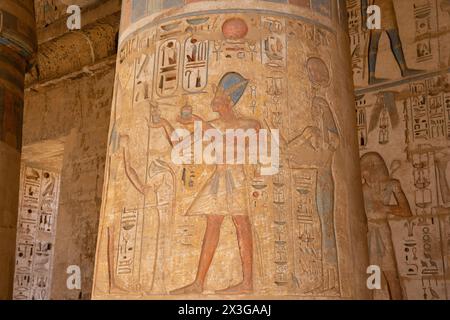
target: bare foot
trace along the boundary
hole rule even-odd
[[[169,293],[175,295],[192,294],[201,294],[203,291],[203,287],[200,283],[196,282],[193,282],[193,283],[184,287],[172,291]]]
[[[109,292],[112,294],[120,294],[130,292],[130,290],[125,289],[120,287],[120,286],[113,284],[110,289]]]
[[[253,292],[253,287],[251,283],[249,284],[242,282],[241,283],[231,287],[224,289],[215,291],[216,294],[248,294]]]

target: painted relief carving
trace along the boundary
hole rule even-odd
[[[270,296],[339,297],[344,295],[342,272],[339,257],[346,244],[338,241],[338,226],[348,204],[343,194],[348,187],[335,180],[335,155],[341,152],[341,131],[334,103],[337,89],[332,80],[334,59],[332,51],[336,49],[336,35],[332,28],[299,17],[265,14],[248,8],[246,13],[236,12],[190,13],[190,5],[179,10],[190,14],[150,25],[122,41],[118,62],[118,78],[110,141],[108,175],[97,257],[95,295],[99,297],[218,296]],[[221,164],[222,152],[215,150],[210,156],[217,160],[213,165],[200,162],[174,164],[171,154],[180,139],[180,129],[190,137],[192,146],[199,142],[204,148],[207,141],[198,141],[197,123],[201,123],[201,134],[215,128],[223,133],[229,130],[279,131],[280,167],[274,175],[261,175],[261,164]],[[156,39],[156,46],[139,45],[152,38]],[[197,160],[195,152],[187,156]],[[324,0],[323,11],[329,2]]]
[[[390,212],[383,219],[382,228],[378,227],[383,240],[370,242],[371,261],[379,261],[381,269],[389,273],[382,291],[375,293],[377,299],[448,299],[448,279],[444,273],[447,257],[445,228],[448,215],[448,147],[448,93],[448,51],[443,44],[447,42],[445,30],[448,23],[445,1],[372,1],[381,7],[384,21],[382,30],[365,33],[359,10],[365,11],[365,1],[348,1],[349,24],[351,36],[353,69],[356,88],[356,102],[358,133],[358,140],[362,157],[361,163],[363,178],[370,175],[371,168],[370,163],[378,163],[377,180],[385,180],[386,190],[378,192],[380,208],[377,212],[373,210],[374,198],[365,194],[377,194],[373,188],[368,188],[364,183],[366,214],[369,220],[369,237],[373,238],[374,223],[370,222],[372,213]],[[383,84],[377,76],[383,74],[390,80]],[[370,76],[364,74],[366,60],[369,64]],[[409,23],[412,28],[397,28]],[[399,65],[401,76],[393,69]],[[375,57],[380,54],[384,57],[383,61]],[[391,197],[382,200],[389,192]],[[383,45],[384,30],[387,35]],[[366,49],[369,54],[368,61],[365,55]],[[386,168],[391,163],[390,171]]]
[[[316,97],[312,100],[311,115],[314,123],[303,130],[302,134],[292,140],[289,144],[290,150],[293,154],[290,158],[290,167],[298,173],[296,191],[300,193],[300,203],[293,206],[298,208],[300,214],[309,213],[317,213],[320,223],[320,232],[315,234],[321,237],[321,251],[320,255],[322,274],[315,289],[327,291],[338,289],[338,273],[337,250],[334,225],[334,180],[332,172],[333,155],[339,144],[339,134],[335,119],[328,103],[324,98]],[[316,169],[312,173],[300,168],[315,162]],[[315,192],[315,196],[305,197],[309,192]],[[308,181],[312,190],[304,187]],[[306,226],[302,223],[299,223],[299,230]],[[304,154],[304,157],[297,157],[298,154]],[[316,248],[314,255],[319,255]],[[298,262],[305,258],[298,257]],[[316,157],[319,161],[313,161]],[[308,236],[303,234],[299,237]]]
[[[180,294],[203,293],[205,279],[218,244],[221,227],[224,217],[231,217],[235,226],[241,258],[243,280],[238,284],[217,292],[222,294],[251,293],[253,289],[253,244],[251,223],[248,216],[247,205],[248,201],[246,188],[247,184],[244,166],[226,165],[217,165],[214,173],[200,191],[187,211],[186,215],[201,215],[207,217],[207,224],[201,251],[197,274],[193,283],[185,287],[172,291],[172,294]],[[224,75],[220,81],[211,105],[211,109],[219,114],[219,118],[205,123],[205,127],[211,127],[223,131],[241,128],[258,130],[260,126],[256,120],[237,118],[232,109],[239,101],[248,86],[248,80],[233,71]],[[185,123],[201,120],[199,116],[193,114],[181,120]],[[163,123],[168,123],[166,119],[161,119]]]
[[[371,264],[379,266],[382,270],[383,280],[391,299],[398,300],[402,299],[402,291],[398,275],[392,241],[391,231],[388,224],[388,220],[390,216],[409,217],[412,215],[407,199],[402,189],[400,182],[392,177],[393,172],[390,173],[382,157],[378,153],[370,152],[363,155],[361,162],[364,199],[369,231],[368,236],[370,259]]]
[[[262,63],[274,67],[282,67],[286,66],[286,48],[285,23],[283,20],[268,18],[266,17],[262,19],[262,25],[264,29],[269,35],[265,38],[264,38],[261,45],[263,49],[262,50]]]
[[[135,100],[136,103],[144,101],[149,98],[151,91],[148,80],[151,70],[150,68],[153,66],[154,62],[153,57],[144,53],[136,62],[136,77]]]
[[[209,50],[209,43],[207,40],[201,41],[193,37],[186,40],[185,47],[185,52],[183,76],[183,86],[184,90],[191,92],[195,92],[204,89],[207,83],[207,79]]]
[[[180,46],[179,42],[175,40],[167,40],[161,44],[159,51],[158,62],[158,72],[157,93],[162,96],[166,96],[174,93],[178,87],[179,66]]]
[[[407,2],[391,0],[387,1],[381,0],[347,0],[349,23],[349,29],[351,44],[352,62],[356,87],[373,86],[399,79],[400,75],[404,78],[415,77],[422,73],[448,65],[449,51],[439,43],[447,41],[448,20],[445,3],[416,0]],[[368,6],[373,4],[378,5],[382,12],[381,29],[367,30],[366,24],[367,18],[366,10]]]
[[[59,192],[59,175],[55,173],[30,167],[23,167],[22,174],[18,227],[16,243],[16,261],[13,298],[17,300],[49,300],[51,280],[57,211]]]
[[[378,140],[379,144],[385,144],[389,142],[391,127],[391,125],[394,130],[398,126],[400,119],[395,102],[395,92],[382,91],[378,93],[377,100],[373,109],[368,129],[369,133],[370,133],[378,128]]]
[[[448,159],[447,110],[444,103],[446,94],[445,84],[447,77],[438,76],[429,78],[423,81],[415,81],[390,89],[393,91],[380,91],[365,95],[358,100],[365,102],[357,104],[358,116],[358,125],[363,129],[369,127],[374,129],[366,131],[365,144],[359,143],[363,156],[361,163],[364,180],[371,163],[364,157],[371,157],[378,162],[380,166],[386,169],[386,164],[381,165],[387,158],[392,162],[391,171],[386,174],[397,182],[406,198],[402,211],[405,218],[389,216],[388,220],[390,229],[384,221],[385,236],[383,241],[392,241],[402,296],[396,295],[405,299],[446,299],[445,291],[448,286],[445,276],[440,276],[441,269],[431,275],[416,270],[425,264],[444,264],[446,257],[438,254],[432,259],[432,263],[424,260],[423,264],[419,261],[426,258],[419,250],[423,230],[415,232],[416,219],[421,219],[421,225],[429,226],[426,237],[434,237],[433,250],[439,251],[444,247],[439,222],[435,215],[448,216]],[[377,131],[377,119],[381,119],[381,113],[380,96],[385,102],[386,94],[394,96],[389,98],[392,104],[388,109],[386,125]],[[388,281],[389,294],[379,295],[378,298],[395,298]],[[368,217],[372,209],[371,200],[366,197],[366,213]],[[390,208],[395,204],[399,205],[398,196],[394,196],[396,200],[388,203]],[[375,261],[378,253],[379,249],[370,249]],[[407,204],[410,208],[411,218],[404,214],[407,210]],[[392,260],[386,270],[393,270]],[[394,178],[395,172],[404,172]],[[389,131],[389,135],[381,133]],[[369,232],[371,224],[369,219]],[[403,116],[393,121],[402,114]]]
[[[216,58],[216,62],[224,58],[228,60],[237,58],[242,61],[251,60],[249,61],[254,61],[258,53],[256,40],[251,39],[247,36],[249,32],[249,26],[247,21],[239,17],[234,17],[223,22],[221,29],[221,33],[222,35],[221,40],[214,41],[214,48],[213,52]],[[253,26],[256,21],[252,21]]]
[[[441,238],[440,227],[445,227],[445,220],[449,217],[424,216],[420,217],[416,217],[405,220],[394,220],[390,221],[391,228],[399,231],[393,237],[395,247],[397,254],[399,269],[399,276],[403,279],[404,289],[408,294],[408,299],[427,300],[441,300],[448,299],[447,297],[444,268],[445,263],[440,250],[444,245],[445,238]]]
[[[331,76],[327,66],[321,58],[317,57],[312,57],[308,59],[307,65],[308,75],[310,80],[313,85],[321,87],[326,87],[330,85]]]
[[[432,5],[428,2],[424,2],[415,4],[414,12],[416,23],[416,37],[417,41],[416,48],[417,52],[416,53],[417,61],[420,62],[429,60],[433,58],[433,51],[431,41],[431,39],[423,36],[430,33],[432,29],[431,21],[432,9]]]
[[[382,30],[371,30],[369,38],[369,54],[368,58],[369,78],[369,84],[375,84],[386,80],[375,77],[380,38],[384,31],[388,34],[390,40],[392,52],[401,70],[402,76],[405,77],[416,74],[419,71],[408,68],[406,61],[400,36],[395,7],[393,0],[372,0],[373,4],[379,6],[383,15],[382,24]],[[365,21],[367,21],[367,13],[368,0],[362,0],[361,5],[363,26],[365,26]]]

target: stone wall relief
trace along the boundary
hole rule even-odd
[[[384,217],[383,227],[380,229],[380,220],[372,214],[383,212],[374,210],[374,189],[363,184],[365,199],[366,211],[369,221],[369,239],[373,238],[370,244],[371,261],[377,261],[382,269],[392,273],[387,279],[384,291],[375,293],[375,298],[410,299],[447,299],[448,283],[445,269],[447,254],[445,240],[446,234],[441,233],[449,213],[447,184],[449,179],[448,164],[448,112],[446,105],[448,90],[448,75],[439,75],[378,91],[363,94],[357,97],[357,119],[362,158],[361,163],[363,178],[370,176],[371,164],[378,163],[379,170],[386,174],[377,173],[377,177],[386,176],[398,187],[384,190],[401,190],[402,206],[398,198],[384,201],[384,206],[390,210],[396,205],[398,213],[391,213]],[[374,225],[385,233],[382,242],[373,237]],[[388,126],[381,126],[382,109],[387,109]],[[389,130],[389,139],[375,139],[385,137],[384,130]],[[392,161],[391,170],[387,170],[386,163]],[[378,192],[381,204],[383,192]],[[389,281],[395,284],[395,291]],[[387,262],[385,255],[391,256]],[[397,284],[399,282],[401,290],[399,292]],[[394,278],[394,269],[398,273]]]
[[[400,115],[397,108],[396,101],[396,92],[390,91],[381,91],[377,93],[376,101],[372,109],[371,116],[369,122],[368,135],[376,129],[378,133],[378,142],[381,146],[390,142],[390,136],[392,135],[392,131],[396,129],[399,125],[400,119]]]
[[[361,165],[365,206],[369,230],[368,236],[370,260],[371,264],[379,266],[382,271],[382,291],[374,291],[374,298],[378,299],[384,296],[396,300],[401,300],[403,296],[400,281],[399,282],[391,231],[388,224],[389,220],[392,216],[407,217],[413,216],[410,207],[400,182],[393,177],[395,170],[390,172],[384,160],[378,153],[372,152],[368,152],[363,155],[361,159]]]
[[[422,299],[426,300],[441,299],[448,299],[448,281],[445,264],[448,259],[448,252],[443,249],[447,247],[445,242],[446,236],[444,230],[449,213],[447,186],[449,175],[447,170],[448,156],[448,116],[449,112],[445,106],[448,99],[448,74],[419,81],[411,82],[408,87],[410,95],[404,102],[407,118],[410,122],[407,129],[408,153],[408,159],[413,168],[413,189],[417,217],[391,224],[400,230],[400,223],[404,223],[404,227],[408,229],[403,231],[404,236],[395,240],[400,275],[403,279],[404,287],[408,299]]]
[[[397,0],[383,1],[349,0],[347,3],[355,85],[358,139],[362,156],[371,155],[380,163],[397,163],[396,176],[410,208],[410,217],[391,217],[383,225],[391,246],[383,245],[388,248],[389,256],[393,251],[402,295],[397,294],[398,290],[375,294],[379,298],[430,299],[446,299],[446,278],[443,265],[447,259],[446,253],[439,254],[440,250],[446,247],[445,236],[441,231],[448,214],[447,191],[446,187],[449,175],[447,171],[448,123],[446,103],[448,92],[448,75],[445,70],[438,75],[431,73],[448,67],[448,49],[446,45],[448,29],[447,1],[403,1]],[[369,31],[365,27],[365,8],[371,4],[379,5],[382,11],[382,29]],[[379,258],[379,248],[371,249],[372,260]],[[393,264],[382,259],[380,263],[386,263],[386,269],[393,273]],[[372,207],[366,198],[366,213],[369,217]],[[397,64],[400,74],[388,69]],[[390,289],[388,279],[384,289]],[[369,233],[373,227],[369,220]],[[388,175],[393,177],[393,173],[388,171]],[[433,266],[439,267],[430,271]]]
[[[380,85],[390,81],[400,81],[405,78],[407,79],[429,71],[436,70],[448,66],[448,48],[443,44],[447,41],[448,25],[447,7],[444,2],[423,1],[419,0],[411,1],[400,1],[392,0],[386,1],[348,0],[347,5],[349,20],[349,28],[354,78],[357,87]],[[382,28],[378,30],[367,30],[366,23],[367,19],[366,8],[372,4],[379,5],[382,12]],[[400,71],[398,75],[386,63],[395,63]]]
[[[402,42],[400,38],[400,32],[397,20],[397,12],[393,0],[388,0],[376,1],[376,0],[372,2],[379,6],[383,15],[382,24],[382,30],[373,30],[369,31],[369,42],[368,61],[369,83],[371,85],[386,81],[386,79],[376,77],[376,70],[380,39],[384,31],[390,39],[391,51],[400,69],[402,77],[408,77],[416,74],[420,71],[411,69],[408,66],[405,55]],[[362,22],[363,30],[367,19],[367,13],[368,0],[361,0]]]
[[[22,168],[20,202],[16,246],[16,257],[13,300],[48,300],[50,293],[52,267],[59,193],[59,184],[60,178],[59,174],[48,171],[25,166]]]
[[[441,237],[441,228],[446,228],[447,215],[441,216],[424,216],[407,219],[397,220],[391,220],[390,223],[391,228],[396,231],[393,235],[394,246],[396,251],[397,262],[399,267],[399,273],[408,299],[425,300],[448,300],[448,282],[446,266],[446,262],[448,258],[448,251],[444,251],[444,258],[440,249],[445,245],[447,235],[444,232]]]

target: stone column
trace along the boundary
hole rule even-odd
[[[367,228],[363,210],[353,104],[353,90],[344,1],[273,0],[269,1],[124,1],[108,155],[98,240],[93,298],[175,298],[234,297],[306,299],[319,298],[367,298],[366,271],[368,264],[366,241]],[[225,139],[221,132],[240,129],[252,136],[244,150],[257,153],[257,161],[231,165],[234,154],[221,162],[222,155],[238,141]],[[177,140],[181,135],[193,138],[195,162],[188,155],[180,165],[174,157],[181,150]],[[262,157],[265,133],[269,136],[267,148],[271,148],[270,161]],[[215,145],[205,136],[202,144],[202,132],[214,135]],[[218,164],[209,164],[207,156],[212,154]],[[257,139],[261,148],[252,148]]]
[[[4,0],[0,1],[0,182],[0,257],[0,299],[8,299],[12,297],[15,254],[15,244],[18,203],[20,167],[20,154],[22,141],[22,125],[24,90],[24,78],[27,67],[36,48],[36,43],[34,15],[34,2],[30,0],[23,1]]]

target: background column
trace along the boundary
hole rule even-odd
[[[19,188],[20,164],[20,154],[22,141],[22,128],[24,85],[24,76],[29,63],[36,48],[34,10],[34,1],[30,0],[19,1],[3,0],[0,3],[0,138],[0,257],[0,299],[10,299],[12,294],[15,254],[15,243]]]

